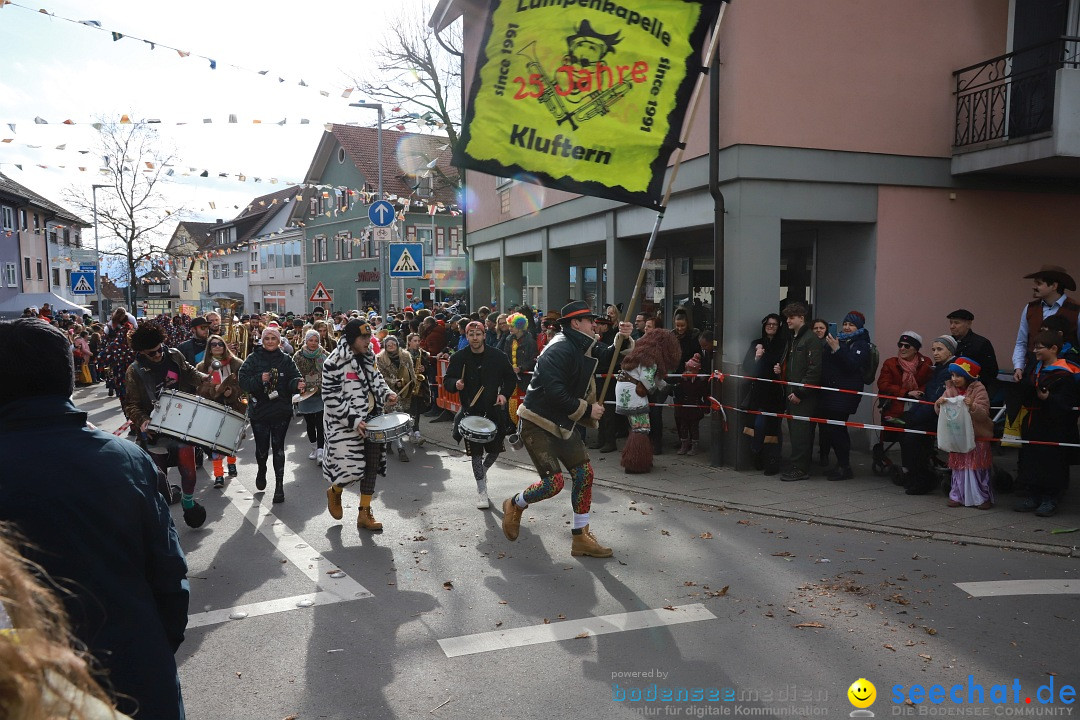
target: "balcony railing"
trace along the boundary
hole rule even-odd
[[[956,104],[954,147],[959,148],[1026,137],[1052,130],[1056,71],[1062,67],[1080,68],[1080,37],[1064,36],[1054,40],[1009,53],[954,72]]]

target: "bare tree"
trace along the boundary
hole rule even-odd
[[[451,148],[457,144],[461,119],[462,103],[461,91],[462,51],[461,23],[456,23],[437,34],[427,23],[431,3],[424,3],[419,7],[402,13],[375,51],[379,79],[375,81],[354,77],[354,84],[368,97],[390,108],[387,124],[403,124],[418,123],[422,128],[429,127],[446,134]],[[440,166],[431,169],[442,183],[456,188],[459,183],[458,175],[448,176]]]
[[[137,271],[148,263],[166,257],[165,248],[168,238],[163,227],[167,222],[183,219],[184,210],[169,210],[161,186],[166,181],[168,170],[175,156],[162,150],[160,137],[151,126],[139,123],[123,124],[102,123],[99,127],[99,145],[103,162],[98,184],[103,186],[97,194],[97,218],[101,233],[101,254],[123,260],[123,272],[114,279],[127,282],[130,289],[128,302],[134,302]],[[93,211],[93,200],[84,190],[70,187],[66,192],[67,199],[88,215]]]

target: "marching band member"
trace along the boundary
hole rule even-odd
[[[491,507],[487,493],[486,472],[505,449],[503,442],[508,422],[507,402],[517,383],[517,378],[507,356],[501,351],[485,344],[486,332],[482,323],[473,320],[466,328],[468,346],[457,351],[451,357],[444,378],[444,387],[449,392],[458,394],[461,408],[455,420],[453,436],[456,441],[462,440],[461,421],[468,416],[485,417],[495,423],[497,435],[487,443],[474,442],[465,436],[466,451],[471,459],[478,495],[476,505],[479,510]]]
[[[297,411],[306,419],[308,438],[312,448],[309,458],[321,464],[325,453],[324,408],[321,392],[322,374],[325,361],[329,354],[321,344],[319,331],[313,329],[306,332],[299,350],[293,355],[293,360],[305,382],[308,391],[315,390],[314,394],[301,400],[297,405]]]
[[[519,434],[540,476],[539,481],[504,501],[502,525],[507,540],[515,541],[519,535],[522,512],[529,504],[553,497],[561,491],[565,483],[560,463],[566,467],[571,475],[573,518],[571,554],[575,556],[610,557],[613,549],[601,546],[589,528],[593,472],[583,441],[575,426],[596,427],[606,408],[596,400],[595,373],[606,371],[616,348],[596,343],[593,326],[595,315],[585,301],[574,301],[562,307],[560,319],[562,330],[545,347],[539,358],[522,406],[518,412],[520,423]],[[631,322],[620,322],[619,333],[624,336],[623,350],[630,351],[633,347]]]
[[[418,388],[418,382],[413,361],[409,353],[401,350],[398,338],[393,335],[387,335],[383,343],[383,350],[376,354],[376,366],[390,388],[397,393],[402,408],[409,408]],[[410,462],[404,446],[404,438],[394,440],[400,462]]]
[[[240,413],[246,413],[246,408],[238,382],[238,374],[243,362],[239,358],[233,355],[220,335],[212,334],[207,341],[207,351],[201,363],[196,366],[199,371],[206,374],[207,378],[198,389],[198,395],[227,406]],[[214,488],[220,489],[224,487],[224,476],[223,459],[227,459],[229,477],[237,477],[236,457],[232,456],[227,457],[217,452],[211,452],[214,475]]]
[[[382,531],[382,524],[376,521],[371,510],[371,503],[378,474],[385,475],[385,446],[367,440],[365,431],[367,421],[397,401],[397,395],[392,391],[376,368],[370,345],[372,327],[366,320],[354,319],[346,323],[337,346],[324,363],[323,382],[324,417],[327,445],[323,466],[324,477],[330,484],[327,490],[328,511],[335,520],[344,517],[341,499],[344,486],[360,481],[361,502],[357,522],[358,529]]]
[[[305,383],[290,355],[283,352],[281,334],[277,327],[268,326],[262,333],[261,343],[242,365],[238,374],[240,387],[249,395],[248,413],[256,443],[256,458],[258,465],[256,487],[260,492],[266,489],[266,463],[272,448],[276,482],[273,503],[284,503],[285,438],[292,416],[291,395],[305,390]]]
[[[419,383],[408,410],[413,419],[412,428],[413,441],[418,447],[423,445],[424,440],[419,430],[421,414],[434,404],[429,385],[426,378],[426,370],[432,363],[430,356],[420,345],[420,336],[416,333],[412,333],[407,336],[407,350],[414,362],[414,371]]]
[[[136,353],[136,360],[128,366],[125,379],[127,390],[122,405],[125,416],[139,432],[146,434],[151,456],[162,472],[167,475],[170,458],[175,458],[181,478],[181,502],[185,522],[189,527],[198,528],[206,521],[206,510],[192,498],[196,481],[195,446],[168,437],[147,432],[154,406],[164,390],[171,389],[192,393],[207,377],[189,363],[179,351],[165,346],[165,334],[156,324],[148,322],[140,325],[130,336],[131,347]]]

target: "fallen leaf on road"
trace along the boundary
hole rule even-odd
[[[923,626],[923,628],[926,632],[927,634],[932,635],[936,635],[938,631],[935,629],[927,626]]]
[[[889,644],[884,644],[883,646],[884,648],[889,650],[895,652],[895,647]]]
[[[696,583],[692,581],[685,581],[683,586],[689,587],[696,586]]]
[[[564,620],[562,619],[566,619],[566,616],[563,614],[561,613],[557,615],[557,619]]]
[[[509,603],[506,601],[499,601],[498,605],[499,604],[506,605]]]
[[[587,638],[591,635],[587,632],[583,632],[576,635],[575,639]]]
[[[499,621],[495,623],[495,627],[499,627],[504,623],[501,621]]]
[[[453,585],[451,581],[447,581],[443,583],[443,588],[447,590],[451,590],[453,589]]]
[[[783,551],[781,552],[772,553],[772,556],[781,557],[795,557],[792,553],[788,551]]]
[[[235,675],[239,678],[243,677],[242,676],[242,672],[235,672]]]
[[[713,539],[713,537],[712,533],[708,532],[702,532],[699,537],[702,539]]]
[[[919,654],[919,657],[923,658],[924,660],[928,662],[932,660],[931,656],[927,654]]]
[[[915,641],[909,640],[905,642],[905,645],[909,647],[913,646],[917,643],[913,642]]]
[[[725,586],[719,590],[706,592],[706,596],[711,597],[722,597],[726,595],[730,586]]]
[[[297,714],[291,714],[287,716],[282,720],[297,720],[300,716]]]
[[[664,536],[670,536],[670,532],[662,529],[661,531],[660,529],[660,534]]]
[[[664,606],[663,609],[673,611],[676,609],[673,606],[669,605],[668,606]]]
[[[425,536],[421,535],[416,535],[411,539],[415,542],[426,541],[427,539]]]
[[[794,614],[798,614],[798,611],[793,607],[786,607],[787,611]]]
[[[745,520],[739,520],[738,519],[737,524],[745,525],[749,525],[751,524],[749,521]]]
[[[765,617],[772,618],[774,617],[774,615],[772,611],[767,611],[764,615]]]
[[[543,619],[543,624],[550,624],[550,619],[546,618]]]
[[[794,626],[796,628],[822,628],[826,627],[821,623],[817,622],[802,622],[804,623],[799,623]]]

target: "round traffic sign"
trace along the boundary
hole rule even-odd
[[[411,300],[414,296],[414,292],[412,288],[406,288],[405,292],[405,296],[406,298]]]
[[[435,281],[432,277],[429,282],[429,292],[434,293],[436,289],[435,285]]]

